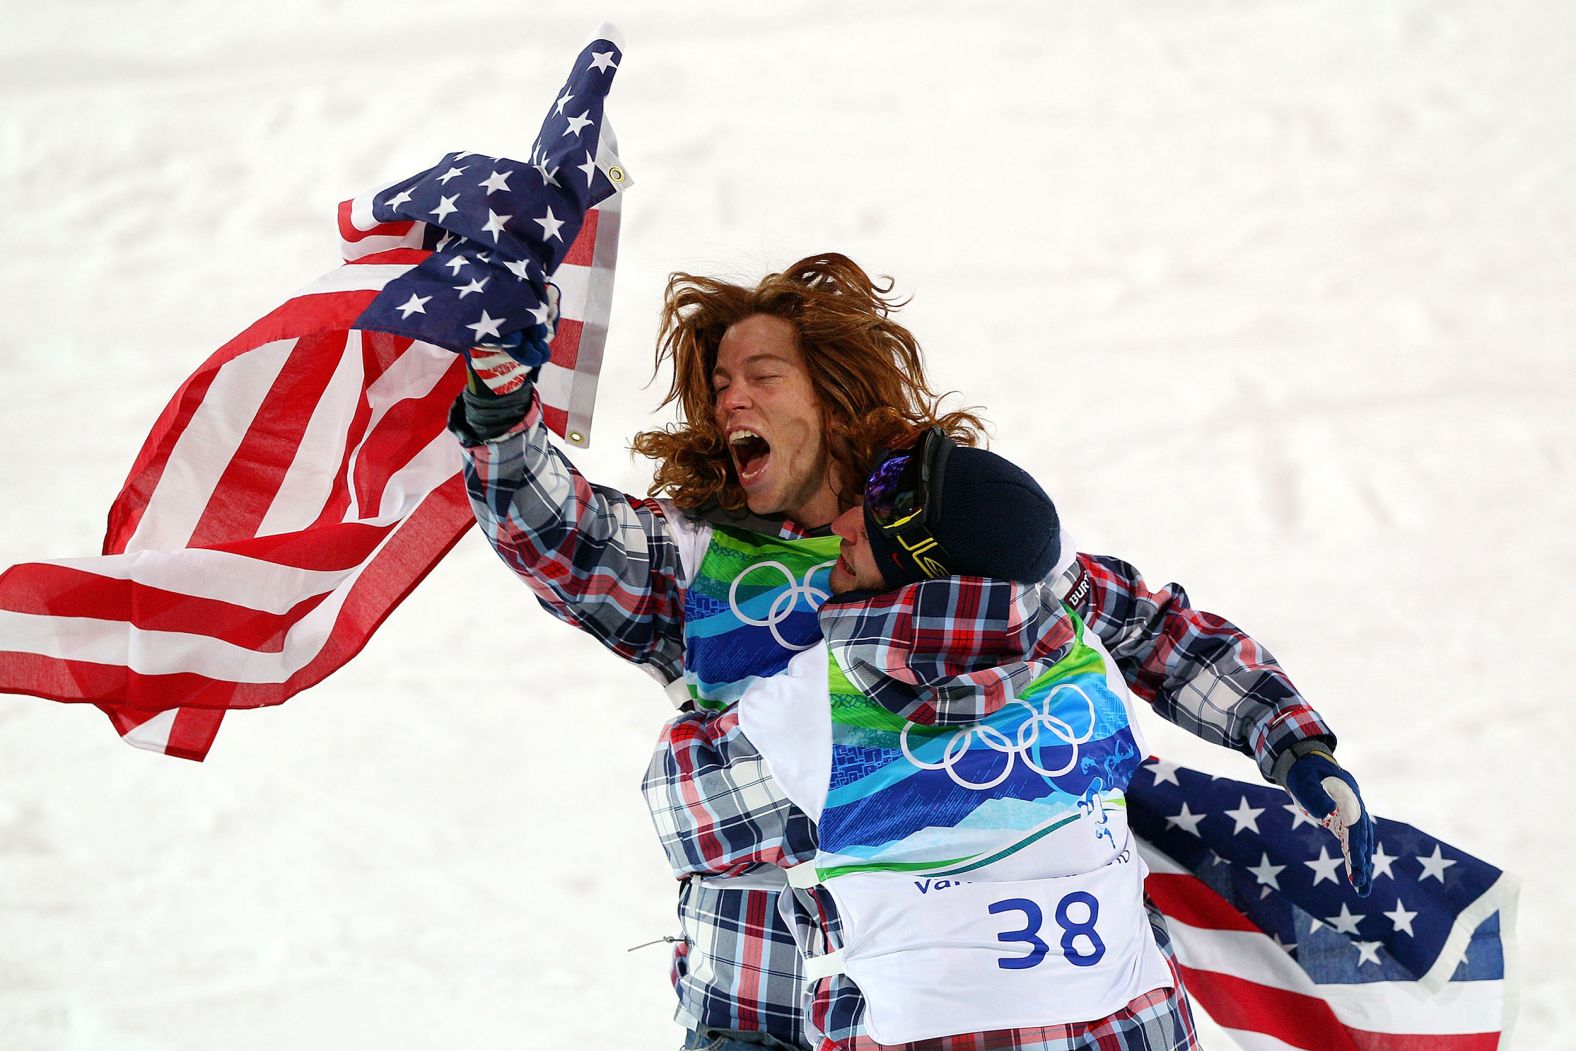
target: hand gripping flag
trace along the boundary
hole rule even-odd
[[[180,388],[156,422],[110,512],[102,556],[20,564],[0,575],[0,691],[97,705],[129,744],[200,761],[210,748],[225,710],[279,704],[346,663],[472,522],[446,415],[464,380],[459,352],[540,321],[547,280],[559,285],[561,320],[538,384],[547,424],[575,444],[586,445],[610,302],[618,231],[617,192],[630,184],[602,111],[623,51],[616,31],[604,25],[581,52],[525,163],[470,153],[450,154],[428,171],[340,205],[344,262],[219,349]]]
[[[1129,819],[1151,871],[1145,890],[1166,916],[1187,991],[1247,1051],[1293,1048],[1335,1051],[1489,1051],[1505,1040],[1514,1012],[1509,960],[1517,887],[1515,878],[1407,824],[1377,817],[1372,894],[1359,898],[1347,882],[1336,840],[1278,788],[1220,778],[1151,759],[1128,786]]]

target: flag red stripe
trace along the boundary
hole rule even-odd
[[[567,318],[559,321],[555,330],[555,336],[551,346],[551,359],[554,364],[573,371],[578,363],[580,344],[584,326],[583,322]]]
[[[599,209],[592,209],[586,215],[580,230],[569,247],[561,265],[570,265],[590,267],[595,263],[596,236],[599,223]]]
[[[299,450],[300,443],[322,396],[338,366],[345,349],[344,332],[328,332],[298,339],[246,430],[245,436],[220,476],[186,546],[207,548],[230,540],[255,536]]]
[[[121,554],[137,527],[176,442],[203,401],[218,369],[234,358],[265,343],[288,338],[300,338],[350,327],[379,293],[374,289],[301,294],[293,297],[234,337],[207,359],[177,391],[158,418],[133,463],[121,491],[110,509],[103,554]],[[395,249],[372,254],[344,265],[416,266],[432,254],[426,250]]]
[[[363,392],[346,430],[346,439],[340,462],[336,470],[333,490],[312,528],[341,521],[349,509],[351,498],[351,489],[346,480],[352,461],[366,436],[372,417],[373,407],[364,392],[410,347],[413,340],[388,334],[363,331],[361,337],[363,380],[361,385]]]
[[[398,523],[376,524],[352,521],[328,523],[300,531],[239,540],[217,545],[214,549],[256,560],[304,570],[332,572],[358,565],[368,557],[391,531],[399,527]]]
[[[197,761],[201,761],[210,749],[225,713],[217,709],[180,709],[176,714],[168,736],[164,754]],[[108,715],[116,729],[122,736],[161,713],[102,705],[97,706]]]
[[[211,369],[204,367],[193,374],[178,390],[161,414],[137,456],[125,482],[109,510],[102,553],[108,555],[123,553],[126,545],[134,534],[176,442],[202,404],[217,373],[217,368]]]
[[[183,384],[158,418],[132,466],[127,479],[110,510],[103,554],[120,554],[135,533],[175,445],[201,405],[219,369],[234,358],[265,343],[321,333],[334,328],[345,328],[367,308],[377,291],[352,291],[298,296],[279,307],[220,348]]]
[[[408,233],[414,224],[410,221],[394,221],[379,223],[366,231],[355,226],[352,218],[354,201],[344,201],[339,205],[338,216],[339,233],[343,240],[354,243],[373,236],[386,236],[401,237]]]
[[[1498,1046],[1498,1034],[1399,1034],[1368,1031],[1344,1026],[1323,999],[1269,986],[1219,972],[1195,969],[1182,965],[1181,970],[1188,993],[1215,1021],[1226,1028],[1263,1033],[1305,1051],[1492,1051]]]
[[[1185,988],[1189,994],[1213,1019],[1226,1028],[1253,1031],[1272,1036],[1294,1047],[1314,1051],[1358,1051],[1351,1035],[1322,999],[1264,985],[1219,972],[1195,969],[1181,964]]]
[[[285,613],[275,614],[220,600],[197,597],[124,579],[106,577],[79,569],[40,563],[16,565],[0,576],[0,608],[21,613],[121,621],[142,630],[179,632],[211,637],[258,652],[281,652],[287,632],[328,597],[330,591],[304,597]]]
[[[144,675],[123,666],[43,657],[33,654],[0,651],[0,690],[67,702],[89,702],[142,714],[167,709],[169,699],[179,697],[181,709],[254,708],[279,704],[326,677],[361,650],[375,630],[474,522],[461,476],[456,474],[437,487],[401,525],[353,584],[324,646],[307,664],[280,683],[238,683],[191,673]]]
[[[1229,930],[1263,933],[1249,919],[1206,884],[1191,875],[1150,872],[1145,882],[1145,890],[1166,915],[1194,927],[1209,929]]]
[[[392,474],[403,468],[438,436],[431,424],[446,419],[446,410],[459,394],[466,378],[460,358],[456,355],[449,369],[427,394],[400,402],[384,414],[363,445],[356,463],[354,481],[359,509],[363,516],[374,514],[381,503],[385,489]]]

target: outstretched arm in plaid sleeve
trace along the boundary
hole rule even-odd
[[[1079,553],[1068,571],[1070,603],[1100,637],[1135,694],[1147,700],[1161,716],[1200,737],[1252,756],[1266,779],[1274,780],[1276,761],[1296,742],[1320,738],[1326,749],[1333,749],[1336,737],[1317,712],[1305,702],[1271,653],[1224,617],[1192,608],[1183,587],[1172,582],[1152,591],[1133,566],[1116,558]]]
[[[680,558],[665,517],[657,503],[589,483],[548,440],[537,398],[525,387],[529,404],[519,422],[484,440],[467,421],[465,399],[456,400],[449,426],[460,442],[469,497],[479,525],[503,561],[532,588],[543,607],[558,618],[589,633],[622,658],[646,667],[665,684],[679,677],[682,669],[684,582]]]

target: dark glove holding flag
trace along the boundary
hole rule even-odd
[[[1293,746],[1277,765],[1275,778],[1304,810],[1337,837],[1345,858],[1349,881],[1359,896],[1366,896],[1372,887],[1374,832],[1373,822],[1364,804],[1355,778],[1337,763],[1326,744],[1318,741],[1306,741]]]
[[[424,245],[433,252],[421,265],[387,285],[354,326],[410,337],[467,355],[473,393],[507,394],[526,389],[532,371],[547,360],[557,315],[557,289],[549,284],[592,207],[631,184],[616,155],[616,142],[604,118],[604,102],[622,55],[621,39],[612,27],[602,26],[581,51],[566,84],[549,109],[528,164],[500,157],[456,152],[423,173],[392,183],[374,198],[373,215],[379,222],[418,221],[428,225]]]

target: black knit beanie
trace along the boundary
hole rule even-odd
[[[950,449],[941,476],[939,517],[931,520],[932,533],[947,556],[947,567],[952,574],[990,577],[1026,583],[1039,582],[1052,570],[1060,554],[1059,520],[1053,502],[1029,474],[1006,459],[985,450],[959,446]],[[889,589],[926,579],[910,561],[901,556],[894,541],[882,533],[866,509],[867,535],[877,564]]]

